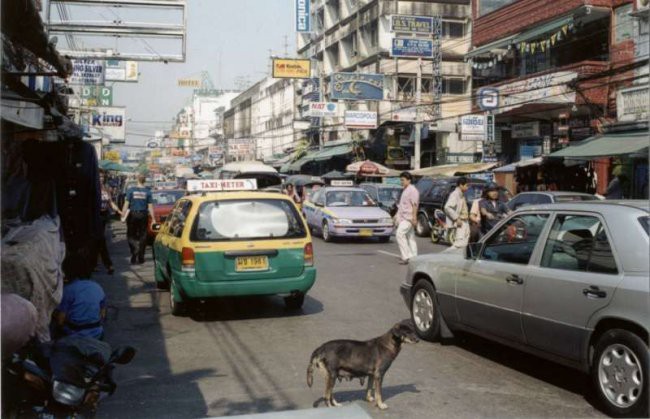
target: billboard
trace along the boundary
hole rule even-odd
[[[311,69],[311,61],[307,59],[285,59],[273,58],[273,71],[272,78],[297,78],[302,79],[310,77]]]
[[[104,134],[110,136],[113,141],[125,141],[125,126],[126,118],[125,114],[126,110],[125,107],[96,107],[92,109],[91,122],[90,126],[97,128]]]
[[[331,92],[331,98],[339,100],[383,100],[384,96],[384,74],[348,73],[333,73],[330,80]]]
[[[345,120],[344,124],[347,128],[366,129],[373,129],[377,128],[377,112],[367,111],[345,111]]]
[[[433,40],[429,39],[409,38],[401,38],[397,37],[392,39],[392,43],[391,47],[390,56],[393,57],[422,58],[433,58],[434,52],[434,45]]]
[[[72,60],[73,68],[73,72],[69,79],[69,85],[103,85],[105,81],[105,64],[103,60],[87,59],[81,59],[77,60]]]
[[[434,16],[418,16],[396,15],[392,15],[390,27],[391,32],[398,32],[422,34],[433,34]]]
[[[105,81],[131,82],[138,82],[138,62],[133,61],[106,60]]]
[[[304,33],[311,32],[310,5],[310,0],[295,0],[295,18],[296,32],[300,32]]]
[[[485,115],[465,115],[460,118],[461,126],[461,141],[483,141],[485,138],[485,134],[486,130],[485,126]]]

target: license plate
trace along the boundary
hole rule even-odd
[[[373,235],[373,230],[371,229],[360,229],[359,234],[361,236],[368,237]]]
[[[268,256],[247,256],[245,257],[237,257],[235,263],[237,272],[248,271],[260,271],[269,269]]]

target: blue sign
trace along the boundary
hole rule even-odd
[[[391,32],[404,32],[413,33],[432,34],[433,32],[434,20],[434,16],[415,16],[393,15],[391,18]]]
[[[384,75],[380,74],[348,73],[333,73],[330,80],[331,92],[331,99],[344,100],[383,100],[384,96]]]
[[[295,0],[295,15],[296,31],[306,33],[311,31],[310,6],[310,0]]]
[[[395,57],[426,58],[433,58],[434,52],[434,47],[433,40],[429,39],[407,38],[393,38],[390,56]]]
[[[495,109],[499,107],[499,91],[494,88],[481,88],[478,93],[478,104],[481,109],[486,111]]]

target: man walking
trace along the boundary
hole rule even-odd
[[[494,183],[490,183],[486,189],[487,198],[482,200],[479,205],[481,214],[482,228],[481,230],[482,234],[486,234],[495,226],[499,223],[499,221],[511,212],[505,203],[501,202],[499,199],[499,191],[498,186]]]
[[[146,244],[146,240],[148,216],[155,220],[152,202],[152,195],[150,189],[145,186],[146,176],[139,174],[137,186],[130,189],[127,192],[124,205],[122,211],[122,221],[127,223],[127,237],[131,253],[131,264],[139,263],[140,264],[144,263],[144,255]]]
[[[409,260],[417,255],[417,245],[415,239],[415,226],[417,222],[417,217],[419,202],[419,192],[412,184],[412,175],[406,171],[400,174],[400,180],[403,191],[398,205],[397,214],[395,215],[396,237],[401,256],[400,264],[408,264]]]
[[[457,181],[457,187],[450,195],[444,207],[444,211],[447,216],[448,222],[447,228],[456,228],[455,240],[452,246],[455,248],[465,248],[468,244],[470,234],[469,221],[469,214],[465,194],[469,187],[466,177],[460,177]]]

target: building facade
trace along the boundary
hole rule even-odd
[[[312,34],[298,34],[297,51],[299,56],[311,59],[314,79],[303,84],[302,109],[307,109],[311,101],[331,101],[332,77],[334,73],[345,72],[379,74],[384,76],[384,100],[363,101],[338,101],[338,115],[320,120],[312,118],[312,142],[339,140],[367,140],[371,157],[390,164],[394,157],[395,161],[405,159],[408,167],[414,151],[413,127],[416,117],[423,121],[421,165],[425,166],[474,159],[477,148],[475,144],[462,144],[458,141],[457,124],[458,115],[470,112],[470,69],[463,59],[470,46],[470,1],[322,0],[311,0]],[[440,16],[442,20],[441,49],[442,103],[441,112],[442,120],[433,117],[433,68],[431,59],[423,59],[421,70],[422,77],[419,116],[415,116],[418,60],[414,58],[393,58],[390,53],[393,40],[396,36],[426,38],[431,39],[431,35],[415,35],[391,31],[391,17],[395,15],[422,16]],[[348,130],[343,123],[345,110],[361,110],[377,112],[378,130]]]

